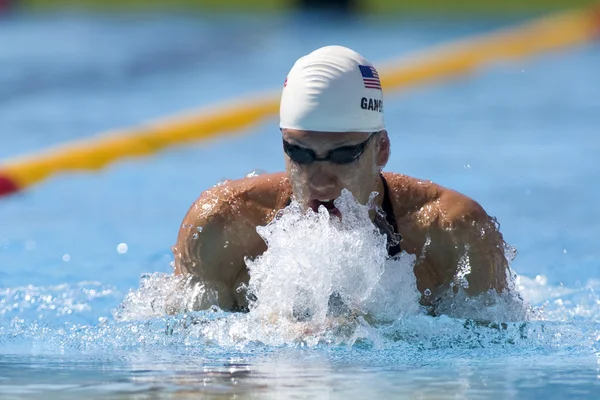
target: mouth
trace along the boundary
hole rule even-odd
[[[308,202],[308,206],[315,212],[318,212],[318,210],[321,205],[325,207],[329,213],[330,215],[334,215],[340,218],[341,218],[341,214],[339,210],[335,207],[334,202],[334,200],[321,200],[313,199]]]

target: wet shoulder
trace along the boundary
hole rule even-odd
[[[427,226],[436,225],[442,227],[450,227],[459,222],[479,220],[487,216],[481,205],[471,198],[455,190],[444,187],[434,182],[396,173],[383,173],[390,188],[390,196],[397,218],[411,218],[416,225]]]
[[[390,172],[385,172],[384,175],[390,191],[389,195],[395,210],[398,209],[405,212],[408,211],[418,209],[429,203],[433,202],[439,198],[444,188],[428,180],[424,180],[402,174]]]
[[[228,219],[234,219],[238,216],[249,217],[260,220],[268,218],[271,211],[284,207],[291,193],[290,185],[285,173],[279,173],[265,174],[233,180],[228,180],[218,184],[204,191],[194,203],[190,210],[190,218],[195,219],[209,219],[213,216],[219,216]]]
[[[244,203],[244,207],[257,215],[260,219],[257,223],[265,223],[275,216],[275,213],[286,206],[292,194],[291,186],[288,178],[285,172],[259,175],[241,180],[237,183],[239,197]]]

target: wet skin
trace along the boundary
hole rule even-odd
[[[387,132],[381,131],[370,139],[359,159],[351,163],[338,165],[328,161],[320,161],[309,164],[298,164],[285,155],[287,171],[230,181],[207,190],[194,202],[185,216],[173,250],[175,257],[175,275],[189,275],[193,281],[200,281],[218,291],[218,305],[224,310],[235,310],[247,304],[245,293],[236,291],[241,283],[248,283],[249,278],[244,257],[257,257],[266,250],[266,244],[256,231],[256,226],[268,224],[280,209],[285,207],[291,196],[304,207],[316,208],[321,204],[338,197],[343,188],[350,190],[360,203],[366,204],[372,191],[379,193],[374,202],[381,207],[383,188],[380,173],[390,157],[390,144]],[[398,231],[402,236],[402,250],[417,256],[414,271],[422,304],[430,305],[453,285],[460,260],[468,256],[471,271],[466,277],[468,282],[467,293],[473,296],[493,289],[499,293],[505,289],[508,264],[504,254],[505,244],[495,222],[476,201],[462,194],[431,182],[396,173],[383,172],[389,188]],[[332,133],[283,130],[283,139],[294,145],[312,149],[318,157],[325,157],[331,149],[358,144],[368,139],[369,133]],[[194,304],[194,309],[204,309],[212,305],[206,299]]]

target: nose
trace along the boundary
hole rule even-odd
[[[311,197],[316,198],[325,196],[330,198],[337,186],[337,176],[330,171],[323,165],[324,163],[317,162],[312,167],[308,177]]]

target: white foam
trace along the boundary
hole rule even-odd
[[[412,268],[415,258],[406,254],[396,260],[388,260],[385,235],[381,234],[369,219],[369,205],[365,206],[358,204],[349,192],[344,191],[335,203],[342,215],[342,220],[331,216],[322,206],[316,214],[311,209],[303,213],[296,202],[282,212],[277,220],[265,227],[258,227],[258,231],[268,245],[267,251],[256,259],[247,261],[250,277],[249,290],[258,300],[251,304],[251,311],[263,315],[277,314],[279,318],[298,320],[294,314],[306,310],[310,315],[310,320],[323,323],[327,320],[330,297],[337,295],[353,316],[368,314],[375,318],[390,318],[393,313],[397,317],[417,313],[419,296]]]
[[[403,252],[394,259],[389,259],[386,247],[386,237],[379,232],[369,217],[370,204],[360,205],[347,190],[334,203],[343,216],[341,220],[331,216],[323,206],[316,213],[311,210],[303,211],[295,201],[280,213],[272,223],[256,229],[268,246],[266,251],[255,259],[245,260],[250,276],[249,286],[240,288],[247,291],[250,299],[249,312],[245,314],[209,313],[189,314],[198,323],[188,324],[187,338],[200,338],[223,345],[238,346],[256,342],[277,346],[285,344],[351,343],[363,339],[376,343],[388,337],[389,329],[409,328],[427,332],[432,319],[425,316],[419,302],[420,296],[413,271],[415,256]],[[186,279],[154,274],[143,279],[140,290],[130,292],[115,316],[120,321],[157,317],[169,310],[190,310],[215,294],[201,284],[191,284]],[[522,321],[530,318],[529,310],[516,291],[501,294],[486,293],[477,297],[468,297],[461,288],[456,295],[450,296],[438,305],[439,310],[454,318],[487,321]],[[459,273],[468,274],[471,266],[463,265]],[[463,326],[458,321],[456,327]]]

